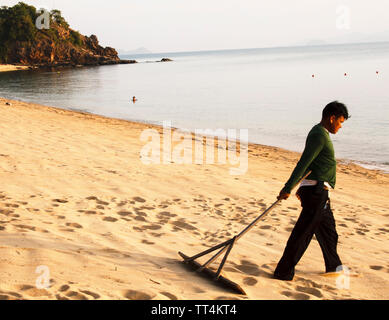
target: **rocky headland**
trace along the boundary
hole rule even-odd
[[[56,10],[49,12],[41,12],[34,7],[23,3],[20,3],[12,7],[0,7],[0,64],[10,64],[23,66],[40,67],[83,66],[102,65],[123,64],[136,63],[136,60],[121,60],[118,56],[117,52],[114,48],[101,46],[96,35],[86,36],[81,34],[77,31],[73,30],[62,16],[60,11]],[[44,21],[44,14],[45,14],[48,21]]]

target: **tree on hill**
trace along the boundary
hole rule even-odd
[[[7,7],[3,6],[0,10],[0,40],[2,44],[6,41],[28,41],[33,39],[35,35],[37,30],[35,26],[35,21],[37,17],[35,8],[23,3],[19,3],[13,7]]]
[[[61,11],[59,10],[53,10],[50,12],[50,16],[51,20],[52,21],[63,27],[68,28],[69,26],[69,25],[63,17],[62,18]]]
[[[50,13],[50,24],[51,28],[47,30],[40,30],[36,27],[35,22],[41,13],[34,7],[20,1],[18,4],[12,7],[4,6],[0,7],[0,63],[4,62],[7,63],[9,48],[16,42],[26,42],[26,46],[30,45],[38,39],[46,36],[56,43],[63,41],[68,42],[76,46],[81,46],[83,42],[80,33],[69,28],[67,21],[63,18],[60,10],[52,10]],[[62,28],[69,31],[69,38],[67,39],[59,38],[58,28]]]

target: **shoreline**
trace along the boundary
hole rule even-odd
[[[17,100],[7,99],[0,96],[0,101],[7,101],[11,103],[22,103],[38,105],[42,107],[50,108],[63,111],[67,111],[82,114],[114,120],[123,121],[132,124],[143,125],[147,126],[144,128],[150,128],[157,129],[161,134],[163,130],[163,125],[157,124],[152,122],[135,120],[129,120],[118,118],[114,118],[107,116],[100,115],[85,111],[74,110],[70,109],[64,109],[59,107],[43,105],[21,100]],[[389,175],[389,169],[381,167],[381,164],[374,163],[370,163],[362,160],[357,160],[345,158],[336,158],[338,165],[342,164],[346,165],[351,164],[358,166],[364,169],[380,173],[380,174]],[[301,155],[301,152],[296,151],[284,148],[277,146],[270,145],[266,145],[259,143],[252,142],[248,141],[248,147],[253,146],[273,148],[299,155]],[[182,128],[172,126],[170,130],[181,132]],[[194,132],[190,130],[190,134],[194,137]],[[240,141],[236,140],[239,146]],[[229,139],[227,141],[233,141],[235,140]]]
[[[0,119],[2,126],[0,165],[2,184],[0,191],[0,253],[2,257],[2,278],[0,292],[2,299],[88,300],[151,299],[205,300],[236,299],[262,300],[386,299],[388,295],[389,266],[386,262],[387,253],[389,205],[387,195],[389,176],[354,164],[338,164],[336,189],[331,192],[331,201],[339,235],[338,251],[344,264],[357,276],[349,278],[350,289],[339,288],[336,279],[324,277],[324,264],[319,244],[314,239],[297,267],[295,279],[287,283],[273,279],[272,274],[300,211],[300,203],[295,196],[280,204],[235,245],[223,270],[226,276],[243,287],[248,296],[234,295],[182,267],[178,251],[191,255],[231,238],[273,203],[301,154],[275,147],[252,144],[248,145],[248,171],[242,175],[231,175],[227,164],[182,164],[174,161],[161,165],[141,163],[140,151],[145,144],[139,137],[146,128],[162,132],[163,128],[159,126],[0,98]],[[50,273],[49,286],[37,288],[37,266],[46,266]]]
[[[91,67],[110,65],[134,64],[139,63],[135,60],[121,60],[115,61],[108,61],[103,63],[89,64],[83,64],[85,65],[77,64],[72,64],[71,62],[67,62],[55,64],[39,65],[24,65],[4,64],[0,64],[0,72],[24,71],[29,70],[44,70],[51,69],[58,70],[70,68]]]
[[[31,70],[35,69],[31,66],[18,65],[6,64],[0,64],[0,72],[5,72],[18,71]]]

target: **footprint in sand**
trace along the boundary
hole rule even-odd
[[[132,199],[137,202],[143,203],[147,201],[146,200],[140,197],[133,197]]]
[[[161,211],[163,212],[158,213],[156,217],[159,219],[160,219],[160,223],[164,223],[168,222],[169,219],[178,215],[174,214],[170,214],[172,213],[165,211]]]
[[[85,199],[89,200],[97,200],[99,199],[95,196],[90,196]]]
[[[26,232],[26,230],[23,229],[26,229],[27,229],[31,231],[35,231],[36,229],[35,227],[26,225],[16,225],[14,226],[22,229],[24,230],[20,230],[23,232]]]
[[[109,203],[98,199],[97,198],[96,203],[100,205],[107,206],[109,205]]]
[[[24,293],[29,296],[34,297],[41,297],[46,296],[50,297],[52,295],[45,289],[37,289],[36,287],[29,285],[20,285],[18,286],[17,287],[18,291],[20,291]]]
[[[145,239],[144,240],[143,238],[142,243],[152,245],[156,243],[149,241]]]
[[[183,229],[190,230],[196,230],[198,229],[190,224],[186,223],[184,219],[177,220],[170,223],[172,224],[176,227]]]
[[[70,286],[68,285],[63,285],[58,289],[60,292],[64,292],[69,290]]]
[[[123,217],[125,216],[132,215],[133,213],[129,211],[121,210],[122,211],[118,211],[117,214]]]
[[[370,269],[375,270],[379,271],[377,270],[382,270],[384,267],[383,266],[373,265],[369,267],[371,268]]]
[[[310,296],[304,293],[296,293],[289,291],[282,291],[281,294],[287,297],[289,297],[293,298],[297,300],[309,300],[310,298]]]
[[[172,300],[178,300],[178,299],[175,295],[168,292],[161,292],[159,293],[167,297]]]
[[[193,289],[195,293],[205,293],[205,292],[202,288],[196,287],[193,288]]]
[[[145,229],[152,230],[158,230],[162,228],[162,226],[157,224],[151,224],[153,225],[144,226]]]
[[[258,266],[258,265],[247,260],[241,260],[241,264],[239,265],[235,265],[234,267],[239,270],[249,275],[256,276],[257,276],[261,275],[261,271]]]
[[[96,293],[92,292],[88,290],[80,290],[80,292],[93,297],[95,299],[101,298],[100,297],[100,295]]]
[[[299,292],[310,294],[317,297],[317,298],[321,298],[323,297],[322,293],[319,289],[308,287],[297,286],[296,289]]]
[[[100,298],[100,295],[91,291],[87,290],[79,290],[80,292],[75,291],[73,290],[69,290],[71,289],[69,285],[66,284],[61,286],[58,290],[60,292],[66,296],[63,296],[59,294],[55,295],[58,300],[69,300],[69,298],[73,299],[74,300],[89,300],[87,296],[90,296],[96,299]]]
[[[135,212],[135,214],[139,216],[146,217],[148,216],[145,212],[141,211],[139,211],[139,209],[134,208]]]
[[[153,210],[156,208],[153,206],[142,206],[138,209],[141,210]]]
[[[122,293],[122,294],[124,298],[131,300],[151,300],[154,296],[155,298],[155,294],[148,293],[140,291],[134,290],[127,290]]]
[[[250,286],[254,286],[258,281],[255,278],[251,277],[247,277],[243,279],[243,283],[246,285]]]
[[[20,206],[17,204],[5,203],[5,205],[4,203],[5,207],[17,208]]]
[[[118,203],[117,206],[120,207],[121,207],[127,204],[127,201],[122,201]]]
[[[14,212],[13,210],[4,209],[0,209],[0,214],[2,214],[6,216],[8,216]]]
[[[78,292],[74,291],[70,291],[66,293],[66,297],[68,297],[75,300],[88,300],[88,298],[84,295]]]
[[[103,220],[106,221],[111,222],[115,222],[119,220],[113,217],[104,217]]]
[[[69,201],[62,199],[52,199],[53,202],[62,203],[66,203]]]
[[[6,292],[0,291],[0,300],[19,300],[23,299],[23,296],[18,293],[14,292]]]
[[[80,229],[81,227],[82,229],[82,225],[81,225],[77,223],[66,223],[66,226]]]
[[[229,296],[218,296],[220,297],[216,297],[215,300],[241,300],[237,297]]]

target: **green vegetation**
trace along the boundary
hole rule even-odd
[[[77,46],[81,46],[82,45],[82,41],[80,33],[76,31],[72,30],[70,30],[70,41],[73,45]]]
[[[56,23],[56,24],[65,28],[69,28],[69,24],[66,21],[61,15],[61,11],[57,10],[52,10],[50,13],[50,15],[51,21]]]
[[[53,41],[57,44],[60,42],[68,42],[75,46],[82,46],[82,39],[80,33],[69,28],[69,25],[62,16],[60,10],[52,10],[50,13],[50,29],[38,29],[35,24],[37,19],[41,14],[36,8],[20,1],[18,4],[12,7],[4,6],[0,7],[0,63],[7,63],[8,55],[12,46],[17,42],[22,42],[27,47],[32,45],[41,39],[47,38]],[[69,38],[66,39],[60,36],[59,30],[67,30],[69,33]]]
[[[18,3],[16,6],[10,7],[2,6],[0,9],[0,61],[7,62],[8,46],[11,42],[20,41],[24,41],[29,42],[33,40],[37,32],[37,28],[35,27],[36,11],[34,7],[23,3]]]

